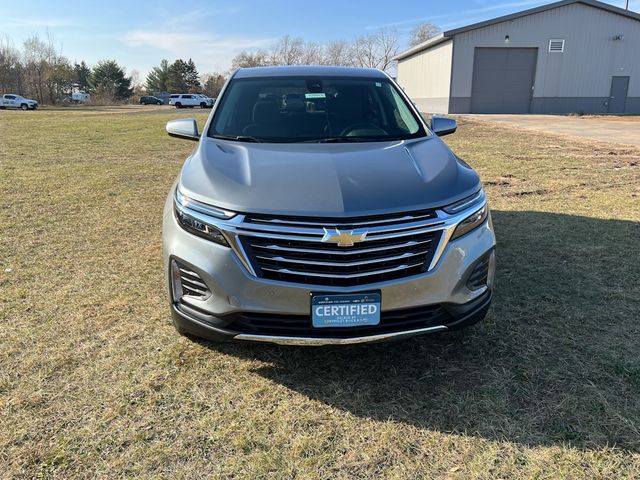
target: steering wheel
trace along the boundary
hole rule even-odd
[[[383,129],[375,124],[370,122],[362,122],[358,123],[352,124],[342,130],[340,136],[371,136],[388,135],[388,132]]]

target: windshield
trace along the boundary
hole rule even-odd
[[[284,77],[236,79],[231,81],[217,108],[209,130],[210,137],[244,141],[273,142],[322,142],[383,141],[414,138],[427,135],[418,119],[391,81],[383,78],[373,78],[324,77],[318,78]]]

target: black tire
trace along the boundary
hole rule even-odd
[[[164,103],[160,100],[159,100],[155,103],[158,105],[162,105]]]
[[[176,108],[178,109],[182,108],[182,104],[180,102],[176,102],[175,105]]]
[[[26,104],[24,103],[20,105],[20,109],[24,111],[27,111],[29,108],[30,107]]]
[[[201,109],[203,109],[207,107],[207,104],[205,102],[201,102],[200,105]]]

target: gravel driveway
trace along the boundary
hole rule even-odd
[[[482,121],[495,122],[515,127],[549,133],[553,133],[607,142],[640,146],[640,116],[621,117],[617,116],[581,116],[539,115],[464,115],[467,117]]]

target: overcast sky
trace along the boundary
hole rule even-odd
[[[286,34],[321,43],[331,39],[351,39],[384,26],[397,27],[405,49],[410,27],[418,22],[429,21],[447,29],[538,6],[549,2],[530,0],[369,0],[365,2],[351,0],[326,0],[315,2],[295,0],[186,0],[182,2],[158,0],[92,2],[32,0],[21,0],[8,7],[6,1],[0,2],[0,37],[8,36],[17,47],[32,33],[51,34],[57,46],[73,61],[83,59],[92,64],[103,58],[115,59],[129,70],[137,69],[142,77],[162,59],[194,58],[200,73],[228,70],[231,60],[239,51],[267,48],[281,36]],[[640,11],[640,0],[630,0],[630,9]],[[624,7],[625,0],[610,0],[611,4]]]

